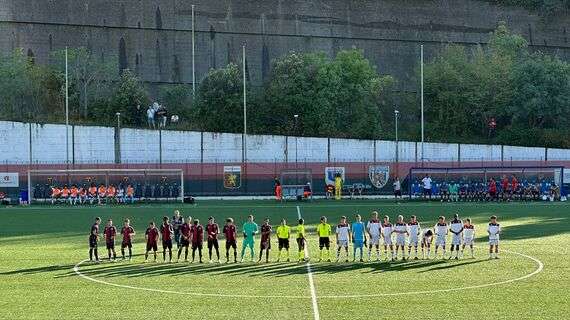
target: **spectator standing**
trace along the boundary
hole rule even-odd
[[[165,107],[161,105],[160,105],[157,111],[156,110],[156,114],[159,125],[160,128],[164,128],[166,126],[167,116],[167,111]]]
[[[153,107],[151,106],[149,106],[147,110],[147,120],[149,128],[155,129],[155,123],[154,119],[155,115],[155,111]]]

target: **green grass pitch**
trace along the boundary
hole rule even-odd
[[[127,318],[170,319],[179,318],[202,319],[419,319],[568,319],[569,280],[570,205],[559,203],[454,204],[440,203],[395,203],[383,201],[323,201],[279,204],[271,201],[202,201],[194,205],[148,205],[117,207],[110,206],[81,208],[59,207],[0,208],[0,284],[2,319],[96,319]],[[180,209],[184,216],[191,215],[205,223],[208,216],[213,215],[221,225],[224,218],[232,216],[240,227],[248,214],[253,213],[259,225],[264,217],[269,217],[275,227],[283,216],[294,226],[298,216],[297,205],[309,228],[310,267],[316,300],[311,293],[307,265],[295,263],[192,264],[180,263],[143,263],[144,231],[150,218],[158,221],[165,215],[171,217],[174,209]],[[333,226],[341,215],[363,214],[365,221],[373,209],[394,219],[398,214],[418,216],[423,227],[433,226],[438,215],[450,216],[457,211],[463,219],[471,216],[477,228],[476,258],[456,261],[440,260],[352,263],[317,263],[318,243],[313,230],[320,216],[326,215]],[[93,265],[86,263],[79,266],[80,277],[73,269],[78,262],[88,258],[87,237],[91,223],[97,215],[105,222],[110,216],[118,226],[123,218],[130,217],[136,232],[133,261]],[[501,260],[487,260],[486,222],[491,214],[497,214],[503,228]],[[273,236],[273,261],[277,254],[276,236]],[[100,257],[106,257],[103,240],[100,244]],[[296,244],[290,257],[295,258]]]

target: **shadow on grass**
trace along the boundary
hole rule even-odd
[[[249,263],[209,264],[187,263],[146,263],[146,264],[130,263],[125,264],[119,263],[106,263],[98,265],[84,264],[81,268],[81,273],[90,277],[100,277],[104,278],[123,277],[132,278],[158,276],[179,276],[186,275],[209,276],[219,275],[230,276],[273,277],[285,277],[295,275],[306,275],[307,271],[306,263]],[[373,274],[411,270],[417,270],[417,272],[427,272],[464,266],[475,263],[482,262],[482,260],[477,260],[461,263],[455,261],[439,260],[409,260],[407,261],[356,263],[319,263],[311,264],[312,274],[332,274],[353,271],[363,273]],[[62,277],[77,276],[72,269],[65,273],[55,277]]]

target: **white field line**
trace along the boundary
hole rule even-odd
[[[316,311],[314,319],[318,319],[318,306],[316,303],[316,294],[311,296],[297,295],[251,295],[229,294],[190,292],[184,292],[132,286],[113,283],[91,277],[84,274],[80,271],[80,265],[88,261],[87,259],[77,263],[74,267],[73,270],[77,275],[86,280],[115,287],[143,291],[172,294],[196,296],[232,298],[255,298],[294,299],[304,299],[311,298],[313,302],[313,307]],[[446,289],[441,289],[421,291],[399,292],[389,293],[349,295],[321,295],[321,298],[337,299],[356,298],[378,297],[389,296],[417,295],[450,292],[498,286],[524,280],[536,275],[544,270],[544,265],[541,261],[534,257],[516,252],[502,249],[502,251],[517,255],[531,260],[535,262],[538,267],[533,272],[517,278],[496,282],[478,285],[454,288]],[[310,271],[310,279],[311,290],[313,293],[315,289],[312,279],[312,271]],[[309,270],[311,265],[307,264]]]
[[[127,285],[117,284],[94,278],[86,275],[82,273],[79,269],[80,265],[88,261],[88,259],[81,261],[74,266],[73,271],[79,276],[87,280],[102,284],[116,287],[136,290],[147,291],[162,293],[196,296],[218,297],[229,298],[271,298],[278,299],[285,298],[290,299],[309,298],[306,296],[301,296],[297,295],[293,296],[283,295],[254,295],[232,294],[207,293],[193,292],[183,292],[170,290],[166,290],[151,288],[139,287]]]
[[[306,266],[307,268],[307,272],[309,283],[311,295],[312,305],[314,318],[315,320],[319,320],[320,318],[318,305],[316,292],[314,282],[312,271],[311,267],[310,260],[307,260]],[[309,258],[308,245],[309,244],[305,244],[304,249],[304,251],[305,257]],[[295,208],[297,209],[298,218],[301,219],[302,217],[299,205]]]

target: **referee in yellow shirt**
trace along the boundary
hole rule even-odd
[[[276,232],[278,239],[278,250],[279,250],[277,262],[279,262],[282,255],[282,253],[281,255],[282,249],[286,249],[286,252],[287,262],[290,262],[289,253],[290,244],[289,246],[290,233],[291,229],[287,224],[285,219],[282,219],[281,222],[280,226],[277,227]]]
[[[326,248],[327,257],[327,261],[331,263],[330,254],[330,238],[332,231],[331,225],[327,223],[327,219],[324,215],[320,219],[320,223],[317,227],[317,233],[319,237],[319,247],[320,251],[319,256],[319,263],[323,258],[323,248]]]

